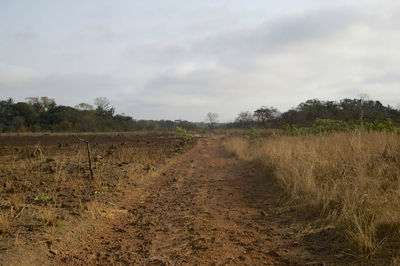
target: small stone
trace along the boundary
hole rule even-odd
[[[49,252],[54,255],[57,255],[58,251],[53,249],[50,249]]]

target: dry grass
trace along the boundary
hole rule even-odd
[[[9,232],[9,226],[10,228],[9,221],[9,215],[2,211],[1,213],[0,211],[0,234],[4,234]]]
[[[52,226],[58,226],[59,224],[59,220],[58,220],[56,215],[54,211],[50,209],[47,208],[43,210],[42,220],[44,225],[47,226],[51,225]]]
[[[65,220],[95,218],[99,215],[99,207],[120,196],[127,188],[132,189],[138,179],[147,176],[149,172],[157,168],[176,153],[185,149],[172,132],[158,133],[122,133],[94,134],[80,134],[82,138],[91,139],[91,149],[93,160],[94,181],[89,176],[88,162],[86,146],[79,142],[73,134],[26,134],[22,135],[4,134],[0,136],[0,210],[0,249],[5,250],[10,247],[10,242],[13,237],[20,239],[23,243],[36,243],[52,227],[49,239],[54,240],[55,229],[60,223],[65,224]]]
[[[19,193],[15,193],[10,196],[10,206],[12,210],[19,211],[21,208],[24,202],[23,194]]]
[[[353,249],[356,254],[365,258],[389,256],[397,256],[400,246],[400,136],[391,133],[365,132],[355,132],[351,133],[339,133],[327,136],[312,136],[267,138],[250,141],[240,138],[226,140],[226,149],[244,160],[254,161],[268,173],[273,173],[277,183],[292,202],[298,213],[313,219],[317,218],[345,233],[349,242],[353,244]]]

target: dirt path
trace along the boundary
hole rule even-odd
[[[268,178],[255,171],[248,163],[240,161],[224,152],[220,142],[215,140],[201,140],[195,147],[166,168],[153,182],[140,186],[117,206],[122,209],[121,214],[101,221],[95,226],[96,230],[84,239],[81,245],[61,253],[54,257],[61,263],[84,265],[100,264],[104,265],[121,264],[155,265],[186,264],[192,265],[199,264],[211,265],[230,264],[267,265],[307,264],[311,262],[310,256],[301,246],[293,247],[295,232],[287,229],[287,222],[273,211],[274,190]]]

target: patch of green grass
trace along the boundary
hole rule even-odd
[[[45,203],[51,200],[51,198],[47,193],[43,192],[44,193],[39,194],[34,197],[34,200],[42,203]]]

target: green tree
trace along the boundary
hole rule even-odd
[[[27,97],[26,99],[28,100],[28,104],[32,105],[36,112],[45,112],[55,107],[56,105],[55,100],[47,97]]]
[[[251,112],[249,111],[242,111],[244,112],[240,112],[235,119],[235,123],[240,127],[243,128],[247,128],[251,127],[254,121],[254,118]]]
[[[267,122],[275,119],[278,118],[279,114],[279,112],[276,108],[263,106],[255,111],[253,115],[258,123],[265,127],[267,126]]]

